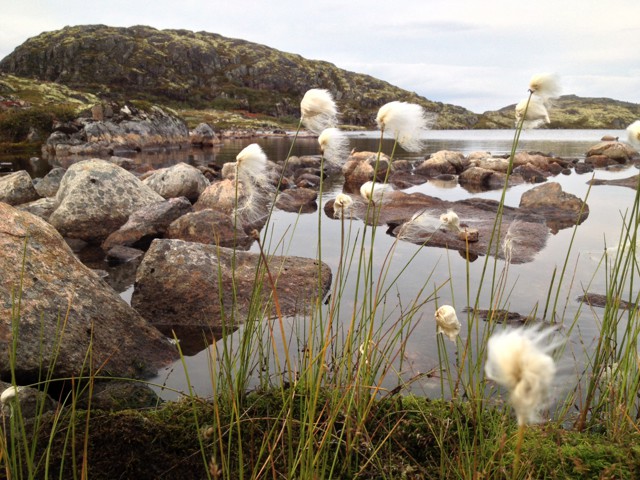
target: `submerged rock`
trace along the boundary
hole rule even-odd
[[[0,250],[4,253],[0,258],[0,375],[4,378],[11,377],[10,350],[15,341],[16,348],[15,375],[21,385],[31,383],[41,378],[44,368],[53,379],[75,377],[98,372],[102,375],[136,378],[152,375],[162,366],[176,358],[177,351],[164,336],[121,299],[114,290],[75,257],[63,239],[53,227],[37,217],[0,202]],[[20,297],[19,309],[15,300]]]
[[[561,229],[573,226],[582,223],[589,216],[589,207],[583,200],[572,194],[562,191],[560,184],[552,182],[536,187],[523,193],[519,206],[522,213],[540,215],[544,218],[546,223],[554,234]]]

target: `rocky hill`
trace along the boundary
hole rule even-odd
[[[549,112],[551,122],[547,128],[584,129],[623,129],[640,118],[640,104],[620,101],[608,98],[588,98],[571,95],[565,95],[555,100]],[[515,117],[515,103],[496,111],[484,112],[473,128],[501,129],[514,127]]]
[[[66,27],[61,30],[43,33],[26,41],[0,62],[0,72],[17,76],[58,83],[77,90],[116,100],[129,99],[145,100],[177,107],[244,110],[279,118],[297,118],[299,114],[299,101],[308,88],[326,88],[333,92],[341,107],[343,121],[350,124],[372,126],[378,107],[392,100],[402,100],[422,104],[427,110],[438,113],[437,128],[471,128],[478,122],[478,115],[461,107],[435,102],[372,77],[343,70],[328,62],[312,60],[257,44],[212,33],[181,30],[159,30],[145,26],[118,28],[100,25]]]

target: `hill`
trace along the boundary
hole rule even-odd
[[[640,119],[640,104],[631,103],[607,98],[593,98],[579,97],[575,95],[565,95],[555,100],[549,112],[551,122],[547,128],[582,129],[623,129],[636,120]],[[514,127],[515,117],[515,103],[496,111],[485,112],[480,117],[474,128],[501,129]]]
[[[341,107],[343,121],[348,124],[372,126],[379,107],[392,100],[402,100],[421,104],[429,111],[438,113],[437,128],[472,128],[478,120],[478,115],[461,107],[435,102],[370,76],[347,71],[327,62],[308,59],[261,45],[212,33],[181,30],[159,30],[145,26],[119,28],[100,25],[66,27],[60,30],[43,33],[26,41],[0,62],[0,72],[17,76],[58,83],[83,92],[114,100],[135,99],[164,104],[176,108],[239,110],[283,119],[299,117],[299,101],[309,88],[325,88],[333,92]]]

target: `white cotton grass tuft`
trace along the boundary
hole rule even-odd
[[[561,89],[560,80],[557,74],[549,73],[543,73],[541,74],[537,74],[532,77],[529,83],[529,91],[534,94],[546,100],[556,98],[560,95]]]
[[[540,421],[540,411],[548,405],[550,398],[550,392],[557,370],[552,354],[554,350],[563,344],[564,340],[553,338],[556,332],[555,328],[535,326],[531,327],[509,328],[495,333],[489,338],[487,346],[487,360],[485,366],[485,372],[488,378],[494,381],[508,390],[510,403],[514,409],[519,426],[522,426]]]
[[[441,220],[426,210],[423,210],[413,215],[410,220],[404,223],[400,226],[396,235],[398,239],[415,243],[424,241],[425,235],[432,235],[442,224]]]
[[[264,206],[268,203],[267,195],[273,187],[269,184],[266,172],[267,166],[267,156],[259,145],[254,143],[249,145],[240,151],[236,157],[235,168],[237,179],[240,185],[238,190],[242,198],[238,198],[237,213],[241,215],[244,221],[251,223],[255,222],[265,215]]]
[[[4,390],[0,396],[0,404],[4,405],[10,401],[17,396],[21,389],[21,387],[11,386],[10,386]]]
[[[338,110],[332,95],[327,89],[309,89],[302,98],[300,105],[301,109],[301,120],[303,125],[311,132],[318,135],[325,129],[335,127],[338,122]]]
[[[336,196],[333,206],[334,212],[334,218],[342,218],[344,215],[350,208],[353,203],[353,199],[348,194],[341,193]]]
[[[324,157],[327,161],[335,165],[342,163],[349,157],[349,140],[344,132],[337,128],[327,128],[322,131],[318,138],[318,141]]]
[[[559,77],[555,74],[547,73],[533,75],[529,83],[529,88],[530,96],[517,104],[515,109],[516,115],[516,126],[517,128],[522,120],[523,129],[534,129],[550,123],[548,110],[552,107],[553,100],[559,96],[561,89]]]
[[[510,264],[512,259],[514,243],[517,243],[519,239],[518,234],[518,230],[522,223],[518,220],[513,220],[508,228],[502,243],[502,250],[505,261],[508,264]]]
[[[460,225],[460,221],[458,215],[454,211],[450,209],[445,213],[440,215],[440,220],[444,226],[448,229],[457,233],[462,231]]]
[[[254,179],[263,176],[265,172],[267,163],[267,156],[258,144],[253,143],[244,148],[236,157],[236,168],[240,179]]]
[[[393,101],[382,106],[379,110],[376,119],[377,124],[380,129],[393,135],[394,138],[403,149],[409,152],[419,152],[423,146],[422,134],[432,126],[435,121],[435,115],[425,111],[423,107],[419,105],[405,102]]]
[[[363,184],[360,189],[360,193],[363,198],[369,202],[373,202],[374,204],[382,202],[385,194],[389,193],[393,191],[393,187],[388,184],[369,181]]]
[[[547,108],[543,99],[537,96],[533,95],[531,97],[523,100],[517,104],[515,109],[516,123],[516,128],[522,120],[523,129],[534,129],[550,123],[550,118]]]
[[[629,142],[636,148],[640,148],[640,119],[631,124],[626,128]]]
[[[435,311],[436,329],[436,333],[439,334],[441,333],[447,336],[451,341],[455,342],[456,338],[460,334],[461,325],[457,317],[455,309],[449,305],[443,305]]]

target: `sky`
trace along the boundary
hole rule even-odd
[[[588,97],[606,97],[640,104],[640,0],[543,0],[524,2],[509,0],[316,0],[312,2],[304,0],[109,0],[3,0],[0,18],[0,59],[30,37],[68,25],[101,24],[123,27],[145,25],[161,29],[182,29],[211,32],[262,44],[311,59],[328,61],[347,70],[371,75],[435,101],[458,105],[479,113],[517,103],[526,96],[529,79],[537,73],[555,73],[560,77],[563,93]]]

